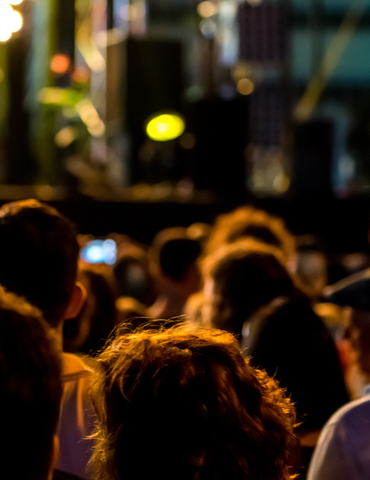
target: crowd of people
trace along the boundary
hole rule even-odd
[[[290,233],[281,219],[248,205],[218,216],[213,225],[197,223],[187,227],[174,227],[158,232],[150,245],[143,245],[121,233],[109,235],[118,247],[115,263],[88,263],[79,253],[91,238],[79,235],[74,225],[51,206],[32,199],[6,204],[0,209],[0,370],[0,387],[3,409],[1,449],[3,477],[22,480],[142,480],[152,478],[188,480],[300,480],[368,479],[370,471],[370,269],[362,271],[330,285],[329,259],[319,241],[311,236],[299,238]]]

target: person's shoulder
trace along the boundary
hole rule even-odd
[[[370,420],[370,395],[360,399],[347,403],[333,414],[324,427],[321,433],[312,458],[307,476],[307,480],[345,480],[349,479],[354,480],[363,480],[368,478],[367,472],[369,472]]]
[[[270,313],[267,317],[267,323],[273,323],[278,321],[282,325],[290,326],[293,331],[301,332],[305,330],[310,332],[322,329],[323,323],[313,310],[309,300],[304,297],[279,297],[273,300],[270,305]]]
[[[368,428],[368,421],[370,421],[370,395],[366,395],[365,397],[352,401],[344,405],[336,411],[328,421],[327,426],[330,427],[334,427],[336,426],[348,429],[352,429],[356,430],[364,425],[364,420],[366,420],[366,428]],[[370,436],[370,430],[369,433]]]
[[[89,365],[80,357],[74,354],[63,352],[62,355],[62,376],[64,382],[74,380],[80,379],[86,377],[91,377],[94,372],[90,365]]]

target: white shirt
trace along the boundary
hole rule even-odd
[[[86,466],[90,458],[93,444],[93,440],[85,438],[93,433],[94,425],[94,412],[92,404],[88,396],[88,389],[92,381],[93,370],[83,362],[81,358],[72,354],[62,353],[62,367],[63,393],[58,431],[59,443],[60,449],[58,463],[56,468],[65,472],[81,476],[86,476]]]
[[[308,470],[307,480],[370,480],[370,385],[365,388],[365,396],[358,400],[353,401],[345,405],[341,408],[332,416],[324,427],[321,433]]]

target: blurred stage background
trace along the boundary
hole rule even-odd
[[[0,202],[31,197],[49,201],[74,220],[81,232],[103,236],[115,230],[147,242],[161,228],[201,221],[212,222],[216,215],[244,203],[252,203],[284,217],[293,233],[314,233],[321,236],[332,250],[351,251],[368,249],[370,165],[370,3],[365,0],[222,0],[206,1],[184,0],[26,0],[0,3]]]

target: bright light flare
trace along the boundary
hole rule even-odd
[[[149,138],[156,141],[167,141],[172,140],[180,136],[184,132],[185,128],[185,122],[183,118],[178,114],[172,113],[164,113],[151,118],[146,125],[146,132]]]
[[[12,33],[11,29],[6,26],[2,25],[2,22],[0,22],[0,41],[3,42],[9,40],[12,34]]]
[[[18,11],[12,10],[9,20],[10,22],[10,27],[12,31],[12,32],[16,32],[20,30],[22,28],[23,24],[23,18],[21,14]]]
[[[18,5],[22,3],[24,1],[22,0],[11,0],[8,2],[12,5]]]
[[[115,263],[117,254],[117,248],[115,242],[110,239],[105,240],[93,240],[87,243],[81,251],[81,258],[89,263],[105,263],[111,265]]]
[[[0,18],[2,22],[10,16],[13,10],[8,1],[2,0],[0,0],[0,14],[1,14]]]
[[[23,19],[21,14],[17,11],[13,10],[9,2],[4,0],[0,0],[0,41],[4,42],[10,39],[12,33],[20,30],[23,24]]]

